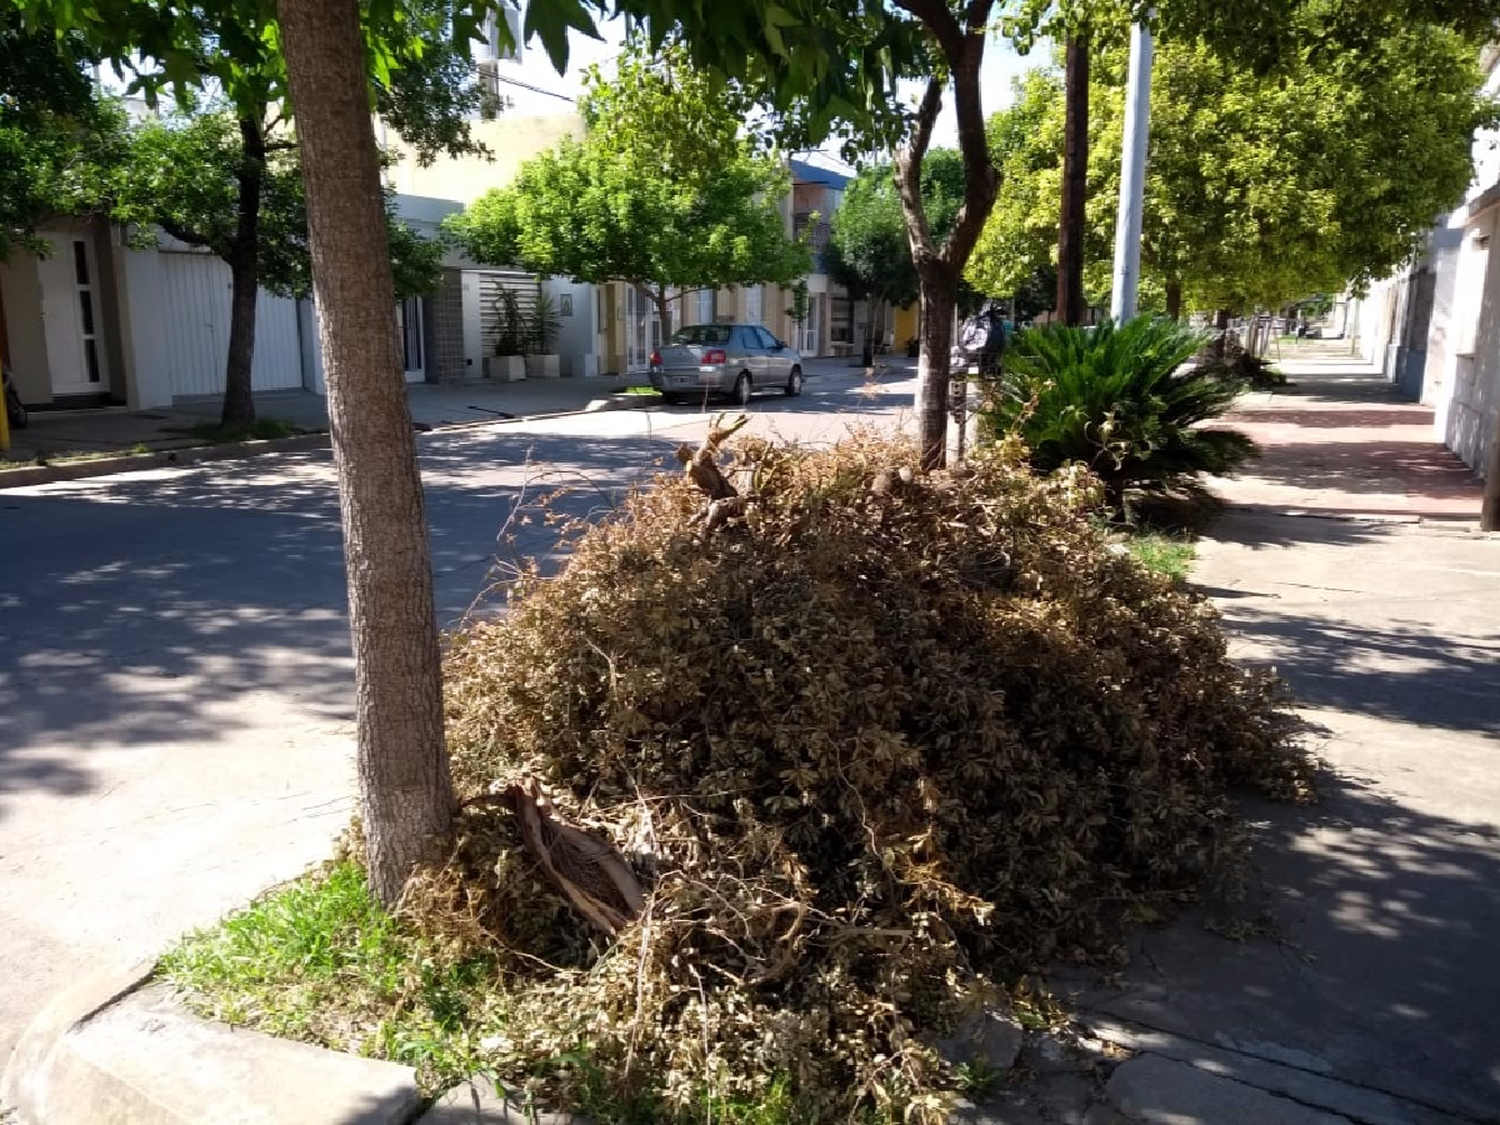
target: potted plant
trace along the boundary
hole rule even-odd
[[[510,289],[501,288],[496,295],[494,309],[498,325],[494,354],[485,358],[485,378],[497,381],[522,381],[527,375],[526,353],[527,349],[528,329],[525,315],[520,306],[518,295]]]
[[[561,373],[561,357],[555,350],[557,338],[561,330],[561,320],[552,297],[545,293],[540,293],[531,323],[530,341],[535,348],[525,356],[525,374],[532,378],[559,378]]]

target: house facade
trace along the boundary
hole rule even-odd
[[[161,232],[146,248],[100,219],[62,220],[39,233],[51,245],[47,255],[14,254],[0,265],[0,344],[25,404],[43,409],[121,404],[144,410],[222,394],[230,321],[231,274],[227,265],[207,251],[178,242]],[[485,380],[499,337],[500,293],[507,289],[550,299],[560,327],[554,345],[562,376],[643,373],[664,335],[655,304],[626,283],[590,284],[477,266],[450,248],[436,293],[398,303],[395,309],[408,382],[457,382]],[[867,303],[853,300],[829,278],[825,255],[830,219],[841,202],[849,177],[801,160],[790,161],[792,188],[783,206],[788,234],[807,234],[813,254],[805,319],[794,320],[794,287],[769,285],[686,292],[671,301],[673,325],[737,321],[761,324],[809,356],[856,354],[864,340]],[[495,158],[445,159],[424,168],[414,159],[397,160],[388,173],[402,221],[435,238],[444,219],[495,186],[510,182],[523,162],[584,129],[581,117],[573,113],[506,115],[473,127]],[[255,391],[325,391],[315,302],[259,293],[252,381]],[[905,340],[887,309],[877,311],[885,347]]]
[[[1435,436],[1481,476],[1493,461],[1500,420],[1500,256],[1490,254],[1491,241],[1500,234],[1500,131],[1486,130],[1476,134],[1473,149],[1475,177],[1463,202],[1436,223],[1421,254],[1403,270],[1374,286],[1364,298],[1349,302],[1347,330],[1360,354],[1381,369],[1405,397],[1434,406]],[[1489,97],[1500,97],[1500,43],[1486,48],[1481,57]]]
[[[49,245],[45,256],[16,252],[0,265],[0,345],[22,401],[34,409],[123,405],[136,409],[169,407],[176,401],[222,396],[231,312],[231,277],[228,265],[208,251],[182,243],[161,232],[144,248],[119,228],[94,217],[58,221],[37,234]],[[315,305],[312,300],[282,297],[263,290],[258,295],[252,381],[254,391],[324,391]],[[393,313],[400,331],[408,381],[435,380],[463,369],[465,339],[475,334],[467,322],[461,284],[453,284],[463,260],[451,254],[445,264],[444,285],[435,296],[398,302]],[[420,231],[434,236],[443,217],[459,207],[450,201],[404,196],[397,199],[399,217]]]

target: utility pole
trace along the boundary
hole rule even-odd
[[[1143,224],[1144,182],[1148,143],[1150,94],[1153,45],[1151,33],[1143,23],[1132,25],[1122,150],[1120,197],[1116,232],[1110,317],[1120,324],[1136,315],[1140,272],[1140,247]]]
[[[1500,532],[1500,424],[1497,424],[1495,432],[1492,436],[1487,465],[1480,524],[1481,530],[1487,532]]]

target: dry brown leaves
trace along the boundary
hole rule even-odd
[[[1057,958],[1103,958],[1118,947],[1128,906],[1177,902],[1200,888],[1230,820],[1229,791],[1242,783],[1289,799],[1307,795],[1310,771],[1275,686],[1231,665],[1213,610],[1109,551],[1085,518],[1095,490],[1085,476],[1031,477],[1016,449],[989,450],[963,474],[922,476],[913,449],[866,436],[817,453],[743,440],[725,471],[746,503],[710,528],[703,495],[679,477],[635,496],[619,517],[579,532],[563,574],[520,581],[508,616],[454,637],[446,673],[449,734],[456,776],[469,797],[497,791],[524,774],[540,778],[567,819],[614,842],[649,889],[645,911],[610,945],[593,936],[535,868],[503,811],[470,809],[454,867],[425,886],[417,908],[465,942],[494,949],[513,973],[513,1034],[494,1062],[514,1072],[586,1043],[594,1066],[624,1089],[651,1083],[678,1105],[702,1094],[751,1097],[784,1075],[816,1118],[841,1118],[862,1106],[916,1107],[915,1117],[934,1117],[954,1078],[927,1047],[989,984]]]

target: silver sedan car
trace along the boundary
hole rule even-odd
[[[706,324],[682,327],[650,359],[650,384],[668,401],[699,400],[706,396],[728,395],[735,404],[746,405],[757,391],[777,391],[792,397],[801,393],[804,382],[800,353],[757,324]]]

